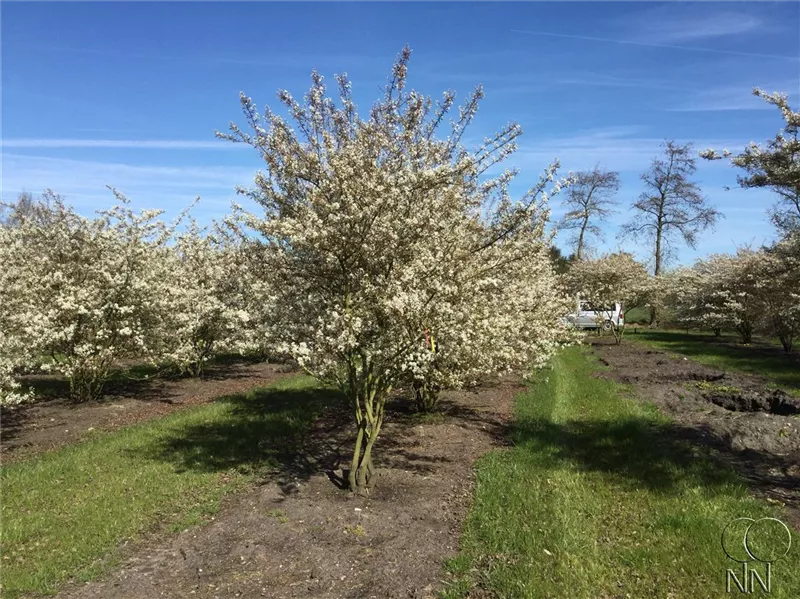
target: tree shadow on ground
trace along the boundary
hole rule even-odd
[[[217,402],[227,404],[229,408],[225,414],[208,421],[183,427],[174,434],[160,440],[148,450],[149,458],[171,462],[179,473],[185,471],[220,472],[233,469],[246,473],[266,474],[278,470],[291,478],[306,478],[318,470],[318,464],[329,460],[336,451],[335,443],[318,442],[317,435],[305,434],[316,417],[323,414],[325,423],[317,422],[317,426],[334,427],[327,436],[333,442],[332,433],[341,426],[334,415],[346,413],[341,407],[343,400],[340,394],[331,389],[316,387],[308,389],[261,389],[220,398]]]
[[[663,423],[643,417],[612,421],[581,420],[557,423],[544,419],[524,420],[513,427],[512,438],[515,444],[556,463],[566,462],[581,471],[602,473],[627,489],[645,488],[666,495],[678,495],[687,489],[700,488],[710,495],[731,487],[747,485],[757,495],[785,503],[789,510],[786,517],[800,530],[800,478],[793,473],[791,461],[767,452],[751,450],[736,451],[706,425],[689,426],[675,423]]]
[[[0,410],[0,422],[2,422],[2,436],[6,442],[16,438],[25,428],[28,423],[31,419],[29,409],[26,405],[6,410]]]
[[[232,469],[277,481],[286,494],[292,493],[294,482],[306,480],[316,474],[327,474],[332,483],[341,488],[345,487],[352,453],[355,431],[351,410],[341,392],[328,388],[315,387],[308,389],[262,389],[217,399],[231,407],[224,417],[185,427],[161,440],[147,450],[149,458],[170,462],[179,471],[225,472]],[[449,458],[429,455],[421,448],[413,430],[420,422],[410,409],[408,399],[394,396],[387,404],[386,420],[375,449],[375,465],[379,468],[399,469],[424,475],[433,473]],[[505,435],[506,423],[498,418],[496,422],[487,414],[458,405],[454,402],[445,402],[442,407],[450,423],[456,417],[460,427],[480,429],[499,439]]]
[[[681,439],[675,427],[644,418],[631,418],[615,421],[580,420],[558,423],[545,419],[525,420],[514,427],[512,438],[517,445],[528,448],[537,455],[543,455],[557,462],[568,462],[579,470],[604,473],[621,485],[630,488],[644,488],[666,494],[677,494],[688,486],[701,486],[710,489],[736,483],[736,478],[712,459]]]
[[[714,357],[726,360],[743,371],[758,375],[765,375],[772,379],[780,386],[800,391],[800,353],[795,352],[788,354],[783,351],[782,347],[762,342],[755,342],[751,345],[745,346],[728,337],[718,338],[712,336],[674,331],[645,331],[637,337],[660,344],[665,350],[692,357]]]

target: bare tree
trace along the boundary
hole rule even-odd
[[[10,228],[19,227],[23,221],[34,219],[38,221],[41,226],[49,223],[53,216],[54,203],[64,199],[50,190],[46,190],[41,196],[35,196],[29,192],[20,192],[15,202],[0,202],[0,226]]]
[[[664,155],[654,159],[649,170],[640,176],[647,188],[632,205],[634,216],[621,228],[620,237],[647,238],[653,243],[654,269],[655,276],[660,275],[665,261],[673,247],[673,239],[678,235],[692,248],[696,247],[697,235],[713,225],[723,215],[707,203],[697,183],[691,180],[696,170],[696,163],[691,144],[679,145],[672,141],[663,143]]]
[[[588,237],[602,238],[602,232],[597,223],[603,220],[613,211],[612,206],[616,204],[614,197],[619,189],[619,176],[617,172],[601,170],[598,165],[593,170],[580,172],[573,176],[574,183],[569,187],[567,196],[564,203],[568,210],[559,224],[559,228],[567,230],[575,230],[574,234],[570,241],[574,249],[576,259],[581,260],[584,256],[584,252],[588,245]]]

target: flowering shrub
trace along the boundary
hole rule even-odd
[[[692,268],[680,270],[670,274],[671,286],[669,297],[679,320],[687,325],[708,328],[718,333],[724,328],[732,328],[738,332],[743,343],[750,343],[755,332],[778,336],[786,352],[791,351],[794,338],[800,330],[800,253],[796,236],[789,236],[771,248],[757,250],[741,249],[734,255],[718,254],[697,261]]]
[[[216,237],[205,234],[192,219],[186,231],[176,236],[175,245],[161,248],[154,265],[160,272],[160,279],[169,283],[163,287],[157,299],[159,321],[155,337],[157,345],[152,348],[160,360],[176,365],[181,372],[200,377],[210,359],[219,352],[243,350],[246,344],[250,315],[244,308],[243,296],[247,291],[242,284],[244,275],[237,248],[220,242]]]
[[[617,343],[621,343],[624,332],[624,315],[634,308],[649,305],[657,295],[656,279],[648,274],[645,265],[635,260],[631,254],[623,252],[604,255],[594,260],[574,261],[565,276],[567,286],[573,294],[593,304],[611,306],[617,303],[622,303],[623,317],[621,324],[614,323],[609,312],[602,317],[612,322],[611,329]]]
[[[711,282],[710,272],[707,264],[698,262],[693,268],[682,267],[668,273],[662,278],[666,283],[665,303],[673,310],[676,321],[684,326],[711,330],[718,337],[723,329],[731,325],[729,317],[725,309],[725,298]]]
[[[271,318],[278,348],[289,353],[310,373],[341,388],[350,400],[357,430],[349,483],[353,490],[365,491],[371,483],[373,447],[383,423],[385,401],[391,389],[410,376],[420,381],[436,371],[436,384],[455,385],[488,370],[504,369],[532,358],[542,361],[555,346],[557,313],[523,312],[524,307],[557,305],[558,295],[543,244],[546,190],[554,182],[555,167],[551,167],[532,190],[515,202],[507,190],[516,172],[509,171],[489,180],[482,175],[513,152],[520,128],[512,123],[471,151],[460,143],[484,93],[480,87],[466,99],[446,138],[437,134],[454,103],[454,94],[447,91],[438,103],[414,91],[405,91],[410,50],[404,49],[394,66],[383,96],[363,119],[355,109],[347,76],[337,76],[339,103],[327,96],[322,76],[312,73],[312,86],[302,104],[285,91],[278,93],[294,122],[294,127],[268,108],[262,118],[250,97],[240,96],[249,132],[231,124],[231,133],[218,136],[252,145],[265,161],[266,171],[256,175],[254,190],[243,190],[264,207],[263,217],[242,213],[241,220],[261,234],[264,270],[274,294]],[[441,343],[438,355],[424,345],[426,329]],[[506,268],[525,275],[517,286],[501,272]],[[522,296],[506,304],[514,290]]]
[[[15,377],[16,371],[30,362],[32,346],[25,342],[25,327],[34,319],[25,301],[25,282],[19,270],[15,268],[16,258],[23,249],[21,239],[9,228],[0,226],[0,262],[3,266],[0,270],[0,406],[17,405],[32,398],[32,393],[21,388]]]
[[[561,318],[570,310],[567,295],[560,287],[549,258],[549,244],[543,228],[548,216],[546,205],[541,203],[530,208],[530,220],[505,237],[502,243],[496,243],[472,256],[456,276],[452,293],[441,297],[433,306],[425,322],[428,335],[421,339],[408,372],[419,409],[430,410],[435,406],[440,390],[475,383],[483,376],[519,369],[537,368],[546,365],[555,350],[562,345],[576,340],[575,332],[568,329]],[[473,247],[479,247],[492,232],[487,228],[473,241]]]
[[[770,291],[764,296],[769,318],[767,332],[778,337],[787,353],[792,350],[794,340],[800,332],[800,229],[789,233],[772,247],[764,251],[766,268],[764,274],[769,282]]]
[[[20,365],[34,365],[66,375],[70,381],[70,395],[76,402],[98,397],[112,363],[123,356],[147,354],[150,332],[155,331],[152,307],[160,285],[165,284],[153,276],[152,259],[154,248],[164,244],[169,236],[167,228],[158,220],[159,211],[132,212],[125,198],[117,193],[118,205],[92,219],[79,216],[52,192],[46,192],[45,200],[27,214],[19,214],[14,226],[0,228],[0,260],[3,266],[0,276],[0,295],[3,306],[1,371],[5,380]],[[13,391],[4,397],[4,403],[18,402],[20,398]]]

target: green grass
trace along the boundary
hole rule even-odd
[[[776,386],[800,397],[800,360],[797,355],[785,355],[779,347],[763,346],[744,346],[723,342],[709,334],[654,330],[639,330],[636,334],[627,336],[627,340],[643,341],[654,347],[689,357],[700,363],[720,369],[764,376]]]
[[[110,433],[95,434],[78,444],[2,468],[2,583],[4,597],[14,597],[24,592],[52,593],[66,579],[89,580],[119,559],[119,544],[147,532],[172,532],[204,521],[217,510],[223,496],[246,485],[267,470],[281,465],[301,475],[297,460],[300,437],[323,406],[337,400],[336,394],[320,387],[311,379],[304,376],[283,380],[267,388],[224,398],[206,405]]]
[[[646,324],[650,322],[651,314],[650,308],[640,307],[635,307],[629,311],[625,316],[625,324]]]
[[[513,598],[678,598],[725,597],[725,568],[736,568],[721,549],[721,533],[730,520],[745,516],[757,518],[775,514],[771,506],[749,497],[743,484],[731,472],[712,461],[703,452],[673,439],[667,432],[671,423],[652,406],[621,397],[628,390],[608,380],[591,377],[596,364],[578,348],[570,348],[554,360],[554,368],[517,399],[512,449],[487,454],[479,463],[474,503],[465,524],[460,554],[446,565],[453,579],[444,594],[449,599],[469,596]],[[800,569],[796,569],[799,539],[795,533],[793,553],[773,566],[772,597],[795,598],[800,596]]]

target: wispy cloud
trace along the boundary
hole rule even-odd
[[[245,65],[270,67],[301,68],[309,71],[316,66],[348,65],[352,68],[379,63],[385,65],[391,64],[393,57],[389,55],[329,53],[320,55],[296,53],[273,54],[267,57],[254,58],[246,55],[220,55],[219,49],[208,48],[209,52],[205,54],[194,53],[181,55],[171,55],[159,53],[123,52],[105,49],[23,42],[15,42],[14,46],[23,48],[27,51],[80,54],[101,56],[107,58],[119,58],[171,62],[181,62],[204,63],[212,65]]]
[[[121,140],[99,139],[57,139],[22,138],[18,139],[3,139],[0,143],[0,147],[15,148],[132,148],[155,149],[216,149],[239,148],[244,146],[220,140]]]
[[[542,139],[530,144],[523,143],[514,158],[526,172],[529,164],[538,168],[558,157],[564,172],[591,168],[597,164],[603,167],[623,171],[639,171],[646,168],[663,140],[656,137],[646,136],[646,129],[638,126],[620,126],[588,129],[562,136]]]
[[[664,81],[651,79],[643,79],[635,77],[617,77],[595,72],[573,72],[562,78],[557,79],[553,82],[560,85],[571,85],[597,87],[631,88],[642,89],[665,90],[674,91],[686,91],[685,87],[676,86]]]
[[[760,18],[750,14],[729,12],[723,13],[718,10],[710,11],[705,7],[699,5],[695,8],[685,7],[677,14],[671,5],[658,10],[647,12],[643,18],[637,19],[634,26],[637,32],[635,36],[637,40],[663,44],[687,42],[738,35],[754,31],[764,31],[765,22]]]
[[[753,85],[736,85],[707,90],[700,90],[694,93],[684,102],[666,110],[670,112],[704,112],[731,111],[776,110],[772,106],[752,94]],[[785,81],[777,85],[760,85],[763,89],[790,92],[799,88],[800,83],[797,79],[793,81]]]
[[[69,202],[81,210],[88,211],[107,207],[114,200],[105,186],[112,186],[129,196],[135,206],[141,208],[162,208],[172,215],[181,210],[196,196],[202,196],[197,211],[212,216],[224,213],[232,200],[236,198],[235,189],[236,185],[250,185],[257,167],[256,159],[253,166],[159,166],[70,159],[3,153],[3,195],[5,200],[22,191],[38,192],[50,188],[66,197]]]
[[[638,175],[649,167],[653,158],[660,153],[665,138],[653,135],[647,128],[634,126],[612,127],[582,130],[568,135],[541,139],[529,144],[521,143],[519,150],[511,159],[524,172],[536,172],[555,158],[559,159],[563,172],[589,169],[596,165],[625,173],[625,185],[637,185]],[[686,139],[677,138],[676,143],[693,143],[696,149],[709,148],[742,148],[750,141],[742,139],[720,139],[716,138]],[[721,162],[709,163],[702,161],[704,171],[729,174],[731,170],[728,165]]]
[[[796,62],[800,62],[800,57],[794,56],[767,54],[702,47],[659,43],[640,41],[628,39],[621,39],[557,33],[538,31],[511,29],[512,32],[530,35],[546,36],[570,39],[575,39],[608,43],[680,50],[732,55],[786,60]]]

